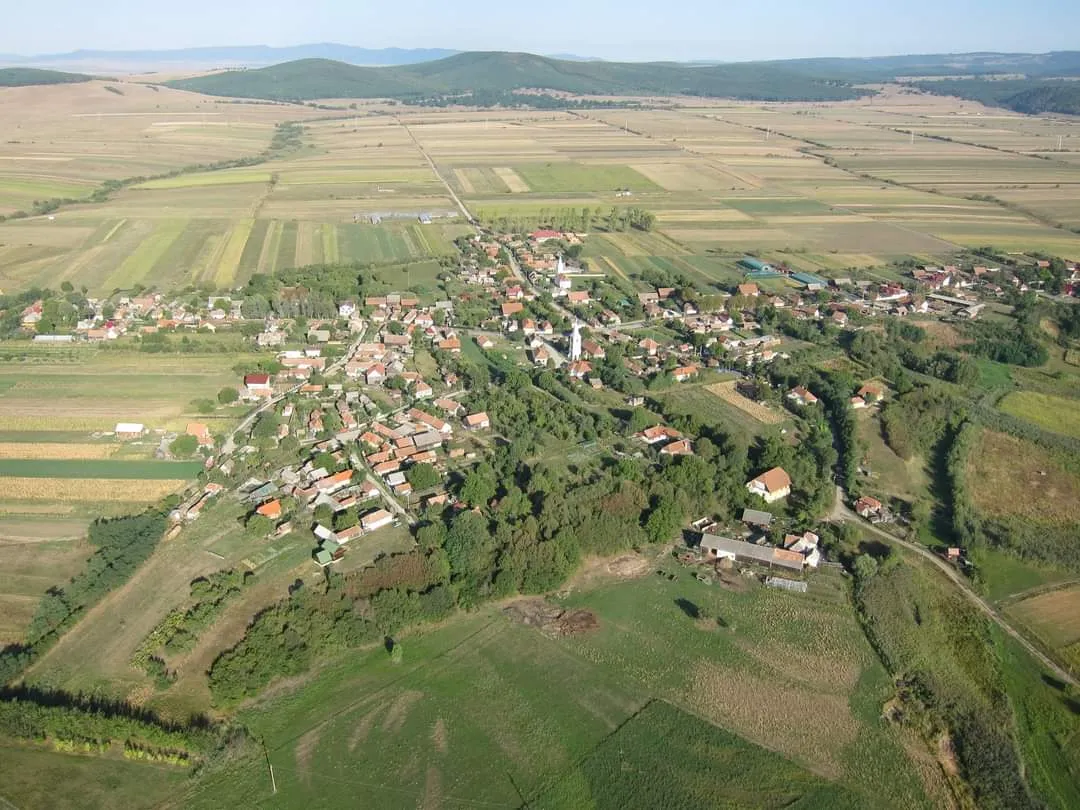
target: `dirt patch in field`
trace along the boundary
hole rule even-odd
[[[441,773],[435,766],[429,766],[426,772],[424,795],[420,806],[421,810],[437,810],[442,807],[442,782]]]
[[[382,710],[383,706],[377,706],[363,715],[357,723],[349,737],[348,744],[348,749],[351,753],[360,745],[364,743],[368,737],[378,715]]]
[[[1080,640],[1080,588],[1075,587],[1057,590],[1030,597],[1009,606],[1007,612],[1009,616],[1014,617],[1029,628],[1045,643],[1055,648],[1068,646]]]
[[[441,754],[446,754],[448,750],[448,737],[447,728],[445,722],[442,718],[438,718],[432,730],[432,740],[435,745],[437,751]]]
[[[511,193],[527,193],[531,190],[527,183],[511,168],[507,167],[496,167],[493,172],[504,182]]]
[[[599,627],[599,622],[595,614],[587,610],[567,610],[540,598],[526,598],[514,601],[503,609],[504,614],[516,622],[539,629],[544,634],[553,637],[561,637],[594,630]]]
[[[321,737],[322,725],[304,734],[299,740],[294,750],[294,754],[298,775],[304,783],[310,781],[311,765],[314,754]]]
[[[847,696],[822,694],[814,688],[763,682],[756,674],[724,668],[704,661],[697,666],[691,679],[691,692],[683,697],[688,704],[705,714],[707,718],[755,742],[804,764],[826,778],[835,779],[843,774],[841,760],[844,749],[856,740],[859,726],[851,714]]]
[[[917,322],[915,325],[925,330],[927,334],[927,341],[936,348],[954,348],[965,341],[955,327],[950,324],[937,321]]]
[[[416,690],[407,690],[395,698],[382,722],[381,729],[389,733],[396,733],[400,731],[406,721],[411,708],[424,697],[424,693]]]
[[[570,591],[615,581],[624,581],[641,578],[649,573],[653,567],[653,560],[639,553],[633,552],[611,558],[590,558],[584,561],[578,572],[567,584],[564,590]]]

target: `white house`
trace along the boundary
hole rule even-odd
[[[748,482],[745,486],[749,492],[760,496],[768,503],[772,503],[789,495],[791,490],[791,480],[787,472],[778,466],[765,472]]]

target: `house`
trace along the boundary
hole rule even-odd
[[[684,439],[682,440],[674,441],[664,446],[660,451],[660,455],[674,456],[693,455],[693,451],[692,446],[689,440]]]
[[[850,399],[850,405],[853,410],[858,410],[867,408],[867,402],[863,398],[858,396],[855,396]]]
[[[375,363],[368,367],[364,375],[366,384],[371,385],[381,384],[386,379],[386,367],[381,363]]]
[[[772,503],[790,495],[792,481],[786,471],[779,467],[774,467],[746,483],[746,487],[749,492],[760,496],[768,503]]]
[[[884,390],[881,385],[874,383],[867,383],[862,386],[856,394],[861,397],[869,403],[879,401],[883,398]]]
[[[460,353],[461,349],[461,342],[459,338],[455,336],[451,336],[439,341],[438,346],[440,350],[452,353]]]
[[[603,359],[607,356],[604,349],[598,342],[591,340],[583,340],[581,346],[583,357],[587,359]]]
[[[514,301],[501,304],[501,310],[503,318],[508,318],[516,314],[521,313],[524,309],[524,305],[519,302]]]
[[[391,524],[394,520],[394,516],[388,511],[383,509],[379,509],[361,517],[360,521],[360,525],[365,532],[371,532]]]
[[[747,283],[738,285],[737,290],[738,294],[747,297],[756,297],[760,295],[760,289],[756,283]]]
[[[767,512],[750,509],[744,509],[741,518],[741,522],[751,526],[766,529],[770,526],[774,518],[772,514]]]
[[[878,500],[870,496],[863,496],[855,503],[855,510],[858,515],[866,519],[870,519],[880,514],[883,508],[883,504]]]
[[[421,381],[418,381],[413,388],[413,395],[415,399],[426,399],[433,396],[433,390],[431,386],[425,382]]]
[[[586,361],[578,360],[569,364],[568,369],[568,373],[571,378],[578,379],[583,379],[588,374],[592,372],[592,365]]]
[[[789,391],[787,395],[787,399],[800,406],[804,406],[817,404],[819,400],[816,396],[803,386],[796,386]]]
[[[806,531],[801,535],[789,534],[785,536],[783,547],[788,551],[803,555],[806,565],[813,568],[817,568],[820,562],[821,554],[818,546],[820,539],[818,535],[810,531]]]
[[[283,512],[281,503],[279,499],[274,499],[259,506],[255,511],[258,515],[274,520],[280,518]]]
[[[122,440],[128,440],[140,438],[146,431],[145,426],[140,423],[116,423],[114,430],[115,437]]]
[[[770,566],[775,566],[801,572],[807,564],[802,554],[771,546],[754,544],[709,534],[703,534],[699,547],[708,560],[727,560],[750,562]]]
[[[834,324],[841,327],[847,326],[848,321],[848,317],[847,313],[841,310],[836,310],[832,312],[831,319]]]
[[[638,348],[644,350],[647,356],[655,357],[661,345],[656,341],[650,338],[645,338],[638,343]]]
[[[494,348],[495,342],[490,337],[483,335],[479,335],[474,338],[476,343],[481,349],[488,350]]]
[[[677,440],[682,438],[682,434],[677,430],[667,426],[657,425],[644,430],[634,436],[647,444],[652,445],[659,443]]]
[[[200,423],[189,423],[186,428],[186,434],[193,436],[198,440],[199,446],[213,446],[214,441],[207,425]]]
[[[671,373],[673,378],[678,382],[684,382],[694,377],[698,374],[698,369],[694,366],[685,366],[673,369]]]
[[[350,318],[356,313],[357,309],[355,303],[351,301],[344,301],[339,304],[338,309],[339,317],[346,318]]]
[[[343,545],[354,539],[358,538],[364,534],[364,529],[359,525],[355,525],[348,528],[335,532],[333,540],[340,545]]]
[[[467,429],[475,430],[490,429],[490,421],[488,415],[484,412],[479,412],[473,414],[467,415],[464,420],[464,424]]]
[[[434,400],[433,404],[442,411],[452,416],[456,415],[464,408],[461,404],[455,400],[446,398],[441,398]]]
[[[245,395],[248,397],[264,397],[271,396],[273,392],[270,375],[266,373],[247,374],[243,379],[245,389]]]
[[[569,304],[584,304],[589,303],[590,299],[588,291],[582,290],[568,292],[566,297]]]

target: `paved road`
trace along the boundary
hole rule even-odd
[[[997,610],[971,589],[964,577],[959,573],[955,567],[921,545],[897,537],[862,519],[846,506],[846,494],[841,487],[837,485],[837,498],[830,516],[832,521],[856,523],[863,530],[889,542],[897,544],[907,550],[920,556],[938,568],[964,595],[973,604],[1006,633],[1018,642],[1037,660],[1058,679],[1073,686],[1080,686],[1080,682],[1036,647],[1019,631],[1014,628]]]

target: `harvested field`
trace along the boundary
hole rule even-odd
[[[756,402],[744,396],[736,390],[736,381],[725,381],[707,386],[706,389],[729,404],[748,414],[758,421],[764,424],[778,424],[787,418],[781,413],[761,403]]]
[[[116,454],[121,448],[120,444],[106,443],[44,443],[22,442],[0,442],[0,459],[66,460],[85,460],[106,459]]]
[[[504,183],[511,193],[527,193],[531,191],[529,186],[512,168],[506,167],[496,167],[494,170],[496,176]]]
[[[1052,649],[1060,649],[1080,642],[1080,588],[1070,587],[1034,596],[1010,605],[1007,609],[1007,613],[1025,625],[1041,641]]]
[[[4,498],[29,501],[70,502],[85,501],[89,502],[110,501],[137,503],[149,503],[184,488],[190,483],[190,479],[150,480],[126,479],[90,479],[31,477],[4,477],[1,481]]]

